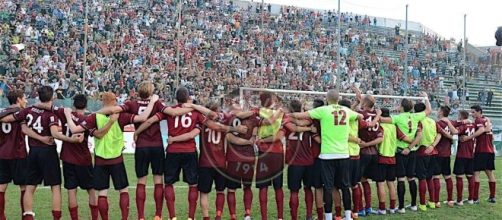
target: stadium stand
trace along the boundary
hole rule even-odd
[[[89,8],[89,20],[90,26],[87,55],[88,71],[85,75],[86,94],[96,96],[103,91],[114,91],[122,101],[135,96],[136,83],[143,80],[154,80],[161,96],[169,103],[175,86],[179,83],[190,88],[202,103],[240,86],[259,87],[264,84],[271,88],[306,90],[323,90],[332,85],[334,72],[336,68],[336,33],[337,13],[291,7],[265,5],[264,26],[260,31],[261,15],[259,4],[241,1],[188,1],[184,4],[181,29],[182,42],[177,42],[176,1],[143,1],[93,1]],[[348,90],[353,83],[364,91],[382,94],[403,94],[405,89],[413,95],[422,90],[433,91],[438,101],[454,104],[453,99],[461,96],[462,87],[460,66],[463,48],[452,40],[443,39],[436,35],[415,31],[409,31],[408,69],[410,86],[406,88],[403,73],[405,37],[403,29],[381,26],[371,17],[342,12],[341,66],[345,73],[342,79],[343,90]],[[30,99],[36,96],[34,92],[39,85],[49,84],[59,91],[58,96],[63,101],[82,89],[82,80],[84,4],[59,0],[55,1],[17,2],[5,1],[0,13],[2,34],[0,56],[1,93],[7,93],[10,88],[23,88]],[[497,84],[487,84],[477,81],[480,74],[474,72],[478,67],[472,58],[468,70],[471,80],[467,83],[470,101],[477,100],[482,87],[493,89],[493,106],[486,109],[488,116],[496,118],[502,92]],[[176,44],[181,44],[180,57],[180,76],[176,77]],[[264,60],[261,60],[262,39],[264,39]],[[445,100],[450,88],[452,96]]]

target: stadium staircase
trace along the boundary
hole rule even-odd
[[[483,110],[483,114],[493,119],[497,119],[497,121],[502,121],[502,85],[499,85],[497,81],[483,78],[485,77],[474,77],[466,82],[469,94],[469,105],[480,104],[478,100],[478,93],[484,89],[487,91],[492,90],[494,94],[492,100],[492,104],[490,107],[485,105],[487,103],[481,103]],[[444,82],[444,88],[449,88],[455,84],[454,76],[444,76],[443,84]],[[444,100],[444,94],[438,97],[442,104]],[[464,106],[467,108],[470,106]]]

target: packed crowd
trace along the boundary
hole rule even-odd
[[[177,83],[187,87],[203,101],[243,85],[252,87],[285,88],[299,90],[325,90],[334,84],[336,67],[336,26],[338,14],[328,11],[321,12],[291,7],[282,7],[278,13],[272,13],[272,5],[265,5],[262,14],[260,4],[245,5],[221,0],[190,0],[183,4],[181,30],[176,29],[179,25],[176,1],[124,1],[120,0],[100,1],[90,1],[88,17],[87,71],[83,75],[85,6],[82,2],[72,2],[59,0],[48,2],[33,1],[19,2],[8,0],[1,3],[0,73],[2,93],[15,88],[23,89],[29,98],[36,97],[36,88],[42,85],[51,85],[58,93],[59,98],[71,97],[84,88],[87,95],[96,97],[100,92],[114,91],[121,100],[136,96],[135,85],[144,80],[154,81],[161,97],[169,100]],[[456,58],[451,56],[451,43],[438,37],[417,33],[409,34],[409,79],[405,81],[402,71],[405,41],[403,31],[377,27],[377,21],[369,17],[346,13],[341,13],[341,49],[342,88],[348,90],[353,84],[365,91],[381,94],[403,94],[405,90],[416,93],[419,87],[431,91],[437,91],[438,83],[432,79],[449,72]],[[179,75],[177,69],[177,45],[181,45]],[[264,23],[260,30],[262,15]]]

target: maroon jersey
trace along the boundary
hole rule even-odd
[[[19,159],[26,158],[27,154],[26,146],[25,141],[25,136],[22,130],[21,125],[26,122],[22,121],[10,123],[0,123],[1,126],[0,131],[0,159]],[[0,111],[3,112],[7,111],[11,108],[8,108]]]
[[[286,163],[290,165],[304,166],[308,166],[312,165],[314,161],[313,159],[312,150],[311,146],[312,146],[311,142],[313,141],[311,137],[311,132],[293,132],[286,128],[286,135],[287,139],[286,152]],[[291,123],[290,121],[285,124]]]
[[[163,143],[161,134],[160,123],[156,122],[156,123],[152,124],[149,128],[145,130],[140,134],[138,136],[136,143],[136,148],[153,147],[162,147]],[[123,111],[131,114],[138,115],[144,112],[151,100],[135,100],[133,101],[128,101],[119,107],[121,107]],[[153,109],[149,117],[153,116],[157,113],[162,111],[165,106],[162,102],[158,101],[155,104]],[[136,129],[142,124],[140,123],[133,124]]]
[[[473,123],[465,123],[467,124],[462,124],[458,127],[457,127],[459,134],[458,148],[456,157],[459,158],[467,158],[472,159],[474,155],[474,150],[476,146],[476,144],[475,139],[471,139],[467,141],[463,142],[460,141],[460,137],[463,136],[469,136],[474,134],[476,129],[476,125]]]
[[[227,161],[236,162],[254,162],[255,156],[254,147],[250,145],[237,145],[229,143],[228,145],[226,157]],[[248,140],[252,138],[253,134],[253,129],[259,126],[260,122],[259,118],[255,116],[253,117],[249,117],[245,119],[240,119],[233,115],[228,121],[230,126],[236,127],[240,125],[246,126],[248,128],[246,134],[234,133],[237,137]]]
[[[98,130],[96,119],[96,114],[91,114],[83,121],[79,124],[91,133],[89,134],[91,135],[95,134],[93,133]],[[119,117],[117,121],[122,131],[124,131],[125,126],[126,126],[133,123],[136,115],[131,114],[127,113],[120,113]],[[95,165],[111,165],[118,164],[123,162],[123,158],[122,155],[118,157],[113,159],[106,159],[96,156],[95,157]]]
[[[474,139],[476,139],[476,145],[475,152],[478,153],[494,153],[493,139],[492,126],[491,122],[486,117],[482,116],[483,117],[477,118],[475,120],[476,129],[482,128],[486,129],[484,130],[486,131]]]
[[[312,156],[314,159],[319,157],[320,153],[320,148],[321,144],[316,142],[314,139],[314,138],[318,136],[321,137],[321,129],[319,120],[313,120],[313,124],[317,131],[317,134],[311,134],[311,142]]]
[[[360,122],[359,127],[358,135],[360,139],[366,142],[369,142],[375,140],[375,139],[383,137],[383,129],[381,128],[379,123],[372,127],[361,127],[361,123]],[[371,123],[377,115],[376,111],[357,111],[363,115],[363,120],[367,123]],[[370,146],[363,148],[361,148],[360,154],[371,155],[376,155],[377,153],[376,145],[372,145],[374,146]]]
[[[438,151],[438,156],[441,157],[450,157],[451,153],[451,148],[452,140],[444,136],[446,135],[450,135],[451,133],[447,123],[441,120],[440,120],[436,122],[436,124],[437,132],[441,134],[442,136],[440,140],[436,146],[436,150]]]
[[[84,139],[82,143],[71,143],[63,141],[60,156],[61,160],[68,163],[81,166],[88,166],[92,165],[92,160],[88,145],[88,140],[89,132],[84,132]],[[73,135],[71,131],[68,126],[66,118],[64,112],[64,108],[53,107],[53,113],[60,119],[62,127],[62,131],[65,136],[70,137]],[[73,122],[77,125],[81,124],[85,120],[85,116],[76,112],[72,112],[72,118]]]
[[[17,120],[26,122],[28,127],[41,136],[52,136],[50,129],[53,126],[59,126],[59,120],[56,115],[49,111],[41,109],[34,107],[28,107],[14,114],[14,118]],[[28,137],[28,145],[31,147],[46,147],[47,145],[38,140]]]
[[[195,129],[200,129],[200,125],[204,124],[206,119],[204,115],[197,111],[193,111],[188,113],[181,116],[177,116],[173,117],[162,113],[157,113],[156,116],[161,120],[167,119],[168,127],[168,136],[175,137],[184,134],[188,133]],[[186,141],[180,142],[175,142],[171,144],[167,147],[167,152],[172,153],[192,153],[196,152],[196,146],[194,138]],[[176,105],[171,108],[180,108],[182,105]]]
[[[220,168],[224,168],[226,164],[225,153],[225,132],[217,131],[210,129],[206,125],[202,126],[202,130],[199,143],[201,143],[200,151],[199,164],[200,167]],[[228,120],[231,116],[221,113],[220,112],[217,122],[224,124],[228,124]]]

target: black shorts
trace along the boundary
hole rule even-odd
[[[378,163],[378,155],[361,154],[360,157],[360,174],[361,176],[366,178],[367,179],[372,179],[374,178],[374,174],[376,174],[376,170]]]
[[[333,159],[327,160],[321,159],[322,169],[322,178],[325,190],[330,191],[335,187],[339,189],[348,189],[350,186],[350,159]]]
[[[474,173],[474,159],[470,158],[456,158],[454,165],[453,173],[456,175],[473,175]]]
[[[430,163],[433,158],[432,156],[417,156],[416,159],[416,175],[415,175],[419,180],[423,180],[428,179],[432,177],[432,171],[429,170],[433,168],[431,166],[430,168]]]
[[[7,184],[11,182],[12,180],[15,185],[26,185],[27,160],[25,159],[0,159],[0,184]]]
[[[382,182],[387,181],[391,182],[396,180],[396,165],[394,164],[383,164],[379,163],[378,165],[377,163],[377,170],[375,174],[375,178],[373,180],[377,182]]]
[[[303,186],[306,188],[310,188],[312,184],[311,183],[312,175],[311,171],[313,166],[303,166],[290,165],[288,168],[287,178],[288,184],[288,188],[290,191],[297,192],[301,189],[302,183],[303,181]]]
[[[314,162],[314,164],[309,172],[311,172],[311,183],[314,188],[318,189],[323,187],[322,176],[322,170],[321,159],[317,158],[316,158]]]
[[[143,147],[141,148],[136,148],[134,158],[135,156],[135,170],[137,178],[144,177],[148,175],[148,169],[151,163],[151,167],[153,175],[163,175],[164,151],[164,147]]]
[[[396,153],[396,177],[399,178],[406,177],[411,178],[415,177],[416,161],[416,151],[411,151],[408,155],[404,155],[399,152]]]
[[[226,174],[226,187],[229,189],[235,190],[235,189],[239,188],[243,185],[247,186],[251,186],[252,184],[253,179],[255,171],[254,170],[255,163],[254,161],[242,162],[228,161],[227,163]]]
[[[30,147],[30,151],[27,160],[27,164],[26,185],[39,185],[43,182],[45,186],[50,186],[61,185],[62,181],[61,176],[61,170],[60,163],[57,151],[55,146],[51,147]]]
[[[79,187],[84,190],[88,190],[93,188],[93,165],[86,166],[82,166],[76,165],[69,163],[63,161],[63,172],[64,184],[64,188],[69,190],[71,189],[75,189]]]
[[[258,160],[256,171],[256,188],[263,188],[272,185],[276,188],[281,188],[283,183],[283,179],[282,179],[284,167],[284,155],[279,153],[260,153]]]
[[[124,162],[112,165],[95,165],[94,170],[94,188],[97,190],[105,190],[110,188],[110,176],[112,180],[115,190],[121,190],[129,186],[128,179],[125,167]]]
[[[480,171],[491,170],[495,170],[495,154],[493,153],[475,153],[474,156],[474,171]]]
[[[199,191],[203,193],[210,193],[214,182],[216,191],[224,191],[225,189],[225,178],[221,172],[222,169],[218,168],[214,168],[200,167],[199,169],[198,184],[197,186]]]
[[[361,182],[361,178],[362,174],[361,169],[361,160],[359,159],[350,159],[350,181],[352,187],[357,185],[357,184]]]
[[[436,156],[434,160],[434,166],[431,165],[432,168],[433,166],[434,171],[433,175],[440,175],[447,176],[451,175],[451,161],[450,157],[440,157]]]
[[[190,185],[196,185],[198,181],[198,162],[197,153],[166,153],[166,158],[164,164],[164,180],[165,184],[170,185],[175,183],[179,181],[179,176],[182,169],[183,171],[183,181]]]

